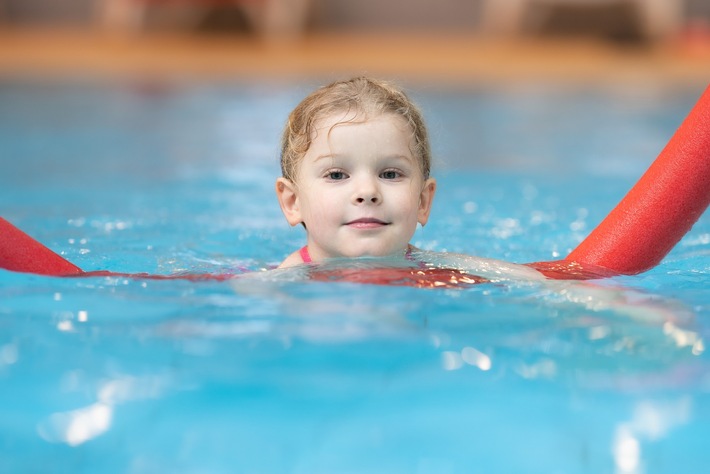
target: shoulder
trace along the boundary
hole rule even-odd
[[[298,250],[290,254],[277,268],[285,268],[297,265],[303,263],[303,259],[302,259]]]

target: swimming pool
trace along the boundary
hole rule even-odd
[[[660,266],[645,274],[591,283],[503,281],[455,291],[251,278],[245,283],[129,280],[121,278],[51,278],[0,271],[0,472],[300,472],[451,473],[488,472],[641,473],[702,472],[710,460],[706,447],[710,418],[710,363],[703,344],[710,334],[710,308],[707,290],[710,267],[710,216],[705,215]],[[286,114],[315,84],[7,82],[0,83],[0,200],[3,216],[86,270],[108,269],[120,272],[262,272],[304,242],[301,230],[288,228],[273,195],[279,132]],[[702,91],[702,87],[644,86],[553,87],[536,85],[505,88],[482,87],[452,91],[430,86],[411,89],[430,122],[439,190],[430,223],[414,237],[414,244],[426,250],[459,252],[517,262],[563,258],[613,207],[653,160]]]

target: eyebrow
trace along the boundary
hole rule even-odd
[[[411,156],[395,154],[396,155],[386,155],[381,158],[388,159],[393,159],[416,163],[417,161],[415,157]],[[323,159],[339,159],[346,158],[348,155],[340,154],[323,154],[325,155],[320,155],[315,158],[313,162],[317,162]]]

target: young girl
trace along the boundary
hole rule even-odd
[[[290,115],[282,139],[281,165],[283,176],[276,181],[276,191],[281,208],[291,226],[302,224],[307,232],[307,245],[288,256],[281,264],[280,268],[338,257],[385,256],[405,255],[413,248],[408,244],[418,224],[425,225],[429,217],[437,183],[430,176],[430,145],[421,112],[401,90],[387,83],[364,77],[358,77],[345,81],[338,81],[317,90],[302,101]]]

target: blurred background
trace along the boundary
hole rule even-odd
[[[0,73],[37,75],[128,74],[234,78],[272,77],[318,77],[362,73],[402,78],[458,82],[550,80],[669,80],[702,83],[710,78],[710,0],[243,0],[0,0]]]

